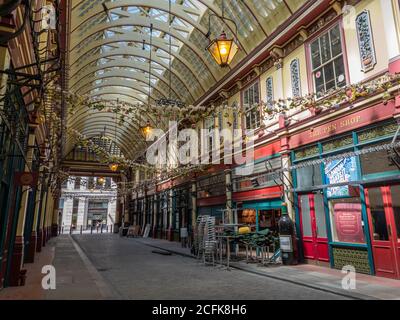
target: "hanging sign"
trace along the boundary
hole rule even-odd
[[[33,187],[37,186],[38,180],[38,172],[16,172],[14,178],[16,185],[21,186],[29,186]]]

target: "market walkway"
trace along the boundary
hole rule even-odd
[[[345,296],[349,295],[361,299],[385,299],[400,300],[400,281],[362,274],[356,274],[356,290],[346,290],[342,289],[342,280],[344,275],[339,270],[307,264],[292,266],[262,266],[253,263],[239,262],[231,262],[231,266],[240,270],[278,280],[301,285],[310,288],[340,294]],[[134,240],[150,246],[165,250],[186,256],[192,256],[189,249],[182,248],[180,244],[163,240],[147,238],[138,238]]]
[[[109,234],[94,234],[92,235],[63,235],[53,239],[48,244],[41,255],[49,257],[28,268],[28,273],[31,280],[29,286],[14,288],[6,288],[0,292],[0,299],[146,299],[231,299],[235,300],[260,299],[342,299],[346,297],[250,273],[235,269],[229,272],[219,267],[206,267],[194,259],[176,254],[169,255],[153,253],[155,249],[144,242],[150,241],[154,244],[180,247],[176,244],[146,239],[121,238],[117,235]],[[45,291],[41,289],[41,265],[50,263],[55,266],[57,274],[57,285],[56,290]]]

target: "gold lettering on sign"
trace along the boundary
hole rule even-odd
[[[357,124],[361,122],[362,117],[360,116],[356,116],[351,118],[350,118],[340,121],[339,124],[335,123],[332,123],[326,126],[310,130],[310,134],[309,135],[311,138],[321,136],[319,135],[324,135],[334,133],[338,128],[346,128]]]

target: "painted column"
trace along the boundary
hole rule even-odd
[[[85,198],[84,211],[83,225],[83,229],[86,230],[88,229],[88,212],[89,200],[86,196]]]
[[[170,189],[168,192],[169,201],[168,214],[168,240],[171,241],[173,240],[173,209],[174,211],[173,202],[174,193],[173,189]]]
[[[283,171],[282,176],[283,183],[284,201],[287,205],[288,213],[293,222],[295,219],[295,214],[292,189],[293,185],[292,179],[290,171],[291,162],[290,155],[288,134],[287,130],[286,115],[282,114],[279,117],[279,128],[281,129],[286,128],[285,132],[281,136],[281,151],[282,167]]]
[[[66,198],[64,202],[64,206],[62,218],[62,224],[64,228],[64,232],[69,232],[69,230],[71,227],[72,221],[73,203],[73,199],[71,198]]]
[[[227,217],[229,217],[229,223],[233,223],[233,214],[232,207],[233,209],[232,192],[232,174],[231,169],[226,169],[225,172],[225,176],[226,196],[226,201]]]
[[[152,236],[154,238],[156,238],[157,234],[157,224],[158,206],[157,208],[158,198],[159,196],[155,194],[154,196],[153,194],[153,226],[152,231],[153,229]]]
[[[82,229],[84,225],[85,205],[86,199],[83,197],[79,197],[78,200],[79,201],[78,204],[77,221],[77,230],[79,231],[82,225]]]
[[[197,212],[197,187],[196,180],[194,180],[192,181],[191,192],[192,210],[192,231],[194,230],[196,226]]]
[[[52,234],[51,232],[52,237],[54,237],[58,236],[59,222],[60,210],[59,206],[60,202],[60,198],[58,195],[54,200],[54,205],[52,221]]]
[[[4,47],[0,46],[0,70],[5,70],[9,68],[10,64],[10,57],[8,49],[8,47]],[[8,76],[5,74],[0,74],[0,96],[4,96],[7,86],[6,87]],[[0,110],[2,110],[3,109],[4,101],[0,101]]]
[[[382,21],[385,31],[383,36],[386,38],[386,45],[388,53],[389,63],[389,72],[391,73],[400,72],[400,54],[399,35],[399,31],[396,26],[395,15],[396,15],[395,10],[398,10],[397,5],[394,6],[392,0],[380,0],[381,9],[382,15]]]
[[[24,236],[25,224],[27,209],[29,194],[29,186],[23,186],[21,192],[20,206],[19,207],[18,218],[16,231],[11,260],[11,264],[9,280],[9,286],[18,286],[19,282],[19,277],[22,267],[24,259]],[[32,166],[33,152],[33,148],[28,148],[27,155],[26,153],[27,162],[25,165],[25,171],[29,171]],[[35,137],[34,132],[30,132],[28,139],[28,146],[34,146],[35,142]]]

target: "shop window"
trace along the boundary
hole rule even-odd
[[[319,164],[315,165],[308,165],[303,167],[299,167],[296,171],[297,181],[297,187],[300,188],[304,188],[322,185],[322,180],[321,169]]]
[[[350,158],[345,158],[331,161],[325,165],[325,171],[326,183],[332,185],[337,185],[327,188],[327,197],[341,197],[350,196],[353,189],[348,185],[342,185],[343,183],[347,183],[352,181],[356,181],[358,178],[356,158],[354,157],[348,157]]]
[[[260,231],[265,229],[269,229],[273,231],[278,231],[278,223],[281,216],[281,211],[278,209],[272,209],[270,210],[259,210],[258,215],[258,227]]]
[[[368,193],[369,203],[372,220],[372,224],[373,228],[372,232],[372,236],[374,240],[387,241],[389,240],[389,236],[387,226],[386,216],[385,212],[383,199],[382,195],[381,188],[372,188],[368,189]]]
[[[387,150],[383,150],[381,151],[371,152],[364,154],[360,155],[361,166],[363,175],[382,173],[387,172],[398,171],[398,168],[391,160]],[[370,148],[379,144],[371,145],[365,148]]]
[[[346,85],[346,80],[341,34],[339,24],[338,24],[332,28],[310,44],[310,49],[312,69],[312,74],[314,82],[314,88],[318,97],[324,96],[328,91],[340,88]]]
[[[302,228],[303,236],[308,237],[312,237],[311,218],[309,197],[309,195],[303,195],[299,197],[301,198],[300,199],[301,216]]]
[[[238,212],[238,223],[240,224],[244,224],[255,227],[256,223],[256,210],[254,209],[244,209]]]
[[[349,198],[330,200],[329,203],[329,208],[332,230],[332,237],[335,242],[339,242],[361,244],[365,244],[365,239],[362,218],[362,207],[360,197],[352,197],[354,198]]]
[[[324,204],[324,198],[322,193],[319,193],[314,195],[314,204],[315,216],[317,228],[318,237],[326,238],[327,236],[326,223]]]
[[[259,104],[260,100],[259,91],[259,86],[258,82],[246,89],[243,93],[243,103],[245,115],[246,127],[248,129],[255,129],[259,127],[261,120]]]

